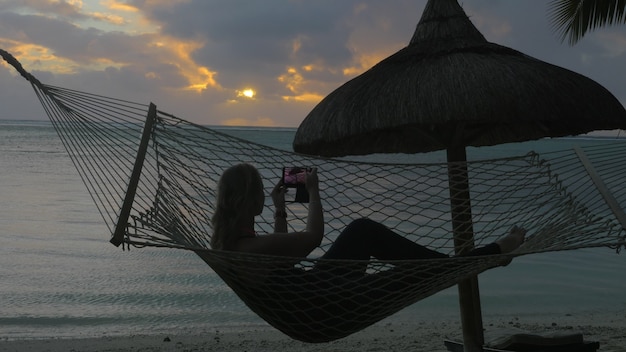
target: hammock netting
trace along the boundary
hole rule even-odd
[[[258,144],[203,126],[194,124],[159,110],[152,104],[146,105],[43,84],[24,71],[18,63],[7,60],[31,82],[42,104],[116,242],[135,247],[153,246],[185,249],[196,252],[253,311],[273,326],[295,339],[311,342],[331,341],[358,331],[422,299],[520,255],[533,253],[595,247],[621,248],[626,242],[625,218],[626,192],[623,182],[626,171],[626,143],[617,142],[541,154],[531,153],[509,158],[461,163],[397,164],[311,157]],[[317,166],[326,223],[326,234],[323,242],[307,260],[212,250],[209,245],[212,232],[211,221],[218,180],[224,169],[241,162],[253,163],[263,176],[268,197],[284,166]],[[524,226],[532,236],[514,253],[488,256],[402,261],[352,261],[346,260],[322,261],[342,269],[330,275],[315,268],[322,260],[316,259],[325,252],[342,229],[353,220],[364,217],[378,221],[415,242],[451,256],[456,252],[451,219],[451,197],[460,192],[449,189],[450,170],[466,170],[471,198],[463,201],[471,211],[473,241],[466,241],[467,248],[489,244],[508,232],[513,225]],[[299,231],[306,227],[307,204],[290,203],[287,208],[289,231]],[[257,232],[273,233],[273,206],[268,203],[257,220]]]

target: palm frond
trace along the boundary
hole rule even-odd
[[[626,23],[626,0],[552,0],[548,6],[548,13],[554,29],[561,37],[561,42],[568,38],[570,46],[576,44],[588,31],[609,25],[622,23]]]

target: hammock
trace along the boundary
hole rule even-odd
[[[505,255],[402,261],[325,261],[321,264],[337,266],[345,276],[314,269],[322,261],[315,258],[327,250],[339,232],[352,220],[364,217],[379,221],[417,243],[450,255],[456,251],[451,226],[448,169],[460,166],[452,163],[400,164],[365,162],[343,159],[316,158],[260,145],[205,126],[194,124],[159,110],[154,104],[146,105],[43,84],[26,72],[10,54],[0,50],[1,55],[29,80],[113,236],[112,243],[123,246],[180,248],[195,251],[256,314],[292,338],[309,342],[331,341],[358,331],[422,299],[520,255],[593,247],[609,247],[619,250],[626,242],[626,190],[623,186],[623,176],[626,172],[626,143],[610,143],[538,155],[534,153],[508,158],[465,163],[470,184],[474,242],[465,244],[468,248],[489,244],[509,231],[514,223],[527,228],[532,236],[516,251]],[[223,170],[239,162],[251,162],[263,176],[268,196],[283,166],[314,166],[318,168],[327,229],[324,241],[309,260],[211,250],[209,244],[212,231],[210,222],[218,179]],[[307,204],[292,203],[288,207],[289,231],[305,229]],[[257,220],[257,229],[260,233],[273,231],[273,208],[268,204]],[[367,266],[367,275],[355,275],[363,266]]]

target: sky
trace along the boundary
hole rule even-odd
[[[427,0],[0,0],[0,48],[12,53],[28,71],[44,83],[141,103],[155,102],[159,109],[196,123],[216,125],[297,127],[315,105],[334,89],[407,45],[421,16]],[[571,46],[550,26],[548,0],[460,0],[467,15],[488,41],[512,48],[539,59],[580,73],[602,84],[626,106],[626,25],[607,27],[588,33],[578,44]],[[45,114],[29,84],[3,61],[0,65],[0,119],[45,119]]]

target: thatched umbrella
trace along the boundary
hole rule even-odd
[[[626,111],[616,98],[598,83],[577,73],[541,61],[509,48],[488,42],[471,22],[456,0],[429,0],[409,45],[379,63],[366,72],[346,83],[331,93],[314,108],[298,128],[293,145],[296,152],[327,156],[360,155],[372,153],[412,153],[447,149],[448,161],[466,161],[465,147],[494,145],[502,143],[580,134],[596,130],[626,128]],[[466,167],[450,167],[451,213],[457,249],[467,242],[473,243],[472,219]],[[465,346],[476,349],[482,342],[482,325],[476,278],[459,285]]]
[[[401,152],[410,153],[445,149],[451,146],[481,146],[558,136],[575,135],[601,129],[625,128],[624,109],[612,94],[593,80],[563,68],[546,63],[509,48],[488,42],[473,25],[455,0],[431,0],[427,5],[409,45],[332,92],[313,109],[299,127],[294,142],[294,148],[298,152],[331,156],[360,154]]]

